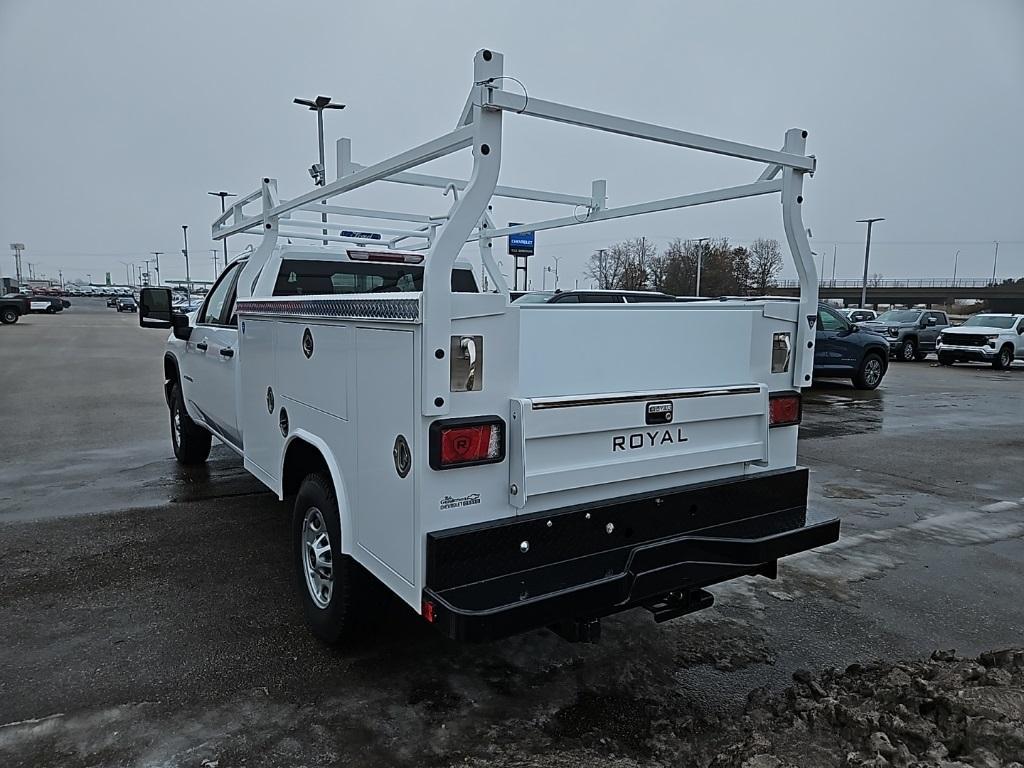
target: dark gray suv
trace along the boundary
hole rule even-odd
[[[936,345],[940,332],[950,325],[946,313],[942,311],[917,309],[892,309],[883,313],[873,321],[860,323],[861,326],[883,334],[888,340],[891,353],[898,360],[906,362],[924,360],[929,353],[936,351]]]

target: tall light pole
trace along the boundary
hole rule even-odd
[[[310,171],[317,186],[324,186],[326,182],[325,156],[323,128],[323,109],[334,109],[341,110],[345,108],[345,104],[333,103],[329,96],[317,96],[314,100],[310,100],[297,98],[293,99],[293,103],[304,106],[317,113],[319,149],[319,165]],[[322,233],[326,236],[328,232],[326,227],[327,219],[327,212],[321,214],[322,221],[325,225]],[[324,239],[323,244],[327,245],[328,241]],[[323,199],[322,203],[326,205],[327,201]]]
[[[182,225],[184,243],[184,247],[182,251],[186,262],[186,290],[187,300],[191,302],[191,286],[189,266],[188,244],[187,237],[188,225]]]
[[[876,217],[862,220],[857,220],[858,223],[867,223],[867,228],[862,286],[860,307],[866,308],[866,298],[868,277],[869,259],[872,227],[874,222],[881,221],[885,221],[884,217]]]
[[[212,191],[207,194],[214,196],[219,197],[221,202],[221,207],[222,215],[226,210],[226,197],[233,197],[238,195],[224,191],[212,192]],[[224,264],[226,268],[228,262],[227,239],[225,236],[222,240],[223,248]],[[217,275],[216,262],[215,259],[215,279]]]
[[[157,280],[157,285],[161,285],[159,259],[159,255],[161,255],[165,252],[159,252],[155,251],[151,254],[155,256],[155,268]]]
[[[218,274],[219,274],[218,257],[218,249],[211,249],[211,258],[213,262],[214,266],[214,279],[215,281]]]
[[[952,282],[955,286],[957,273],[958,257],[962,249],[957,249],[954,258],[954,265]]]
[[[837,257],[837,252],[838,244],[834,243],[833,253],[832,268],[832,285],[834,288],[835,282],[836,263]]]
[[[24,243],[10,243],[10,249],[15,252],[16,277],[19,289],[20,289],[22,282],[22,264],[21,255],[25,247]]]
[[[700,290],[701,272],[703,252],[704,250],[703,245],[711,239],[706,237],[705,237],[696,239],[697,247],[697,259],[696,282],[695,295],[700,297]]]
[[[993,241],[995,246],[994,259],[993,266],[992,283],[995,284],[996,282],[996,276],[998,255],[999,245],[999,241]]]
[[[548,256],[553,261],[555,266],[553,271],[554,279],[554,289],[557,290],[558,288],[559,276],[559,263],[562,257]],[[548,271],[552,271],[549,268]]]
[[[150,274],[150,269],[149,267],[151,260],[145,259],[144,261],[146,265],[145,280],[145,285],[151,285]]]

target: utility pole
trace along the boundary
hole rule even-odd
[[[186,295],[189,302],[191,301],[191,286],[189,266],[188,244],[187,237],[187,233],[188,225],[182,225],[184,244],[182,252],[184,256],[186,264]]]
[[[150,270],[149,265],[151,260],[145,259],[144,261],[146,266],[145,277],[145,285],[151,285],[150,274]]]
[[[959,254],[961,251],[961,249],[957,249],[954,258],[954,263],[953,276],[952,281],[955,286],[956,281],[958,258]]]
[[[226,206],[225,201],[226,197],[233,197],[237,195],[224,191],[212,192],[212,191],[207,194],[214,196],[219,197],[221,202],[221,209],[222,215],[226,210]],[[227,237],[222,238],[223,248],[224,264],[226,268],[228,262]],[[216,265],[216,259],[215,262],[215,279],[217,274]]]
[[[698,238],[696,242],[697,244],[697,259],[696,282],[695,296],[700,296],[700,290],[701,272],[704,243],[708,242],[710,238],[705,237],[703,238]]]
[[[999,241],[993,241],[995,246],[994,259],[993,266],[992,283],[995,284],[996,282],[997,260],[998,260]]]
[[[22,281],[22,265],[21,254],[25,247],[24,243],[10,243],[10,249],[15,252],[16,277],[19,289],[20,289]]]
[[[556,257],[552,256],[548,258],[551,258],[554,262],[555,266],[553,271],[554,279],[554,289],[557,290],[559,281],[559,264],[561,257]]]
[[[62,269],[59,269],[58,271],[60,283],[61,290],[63,293],[64,287],[64,283],[63,278]]]
[[[165,252],[151,252],[155,258],[155,268],[157,281],[156,285],[161,285],[159,259],[159,255],[161,255]]]
[[[211,258],[213,262],[214,266],[214,279],[215,281],[218,274],[219,274],[218,259],[218,249],[211,249]]]
[[[862,286],[861,299],[860,308],[866,308],[866,297],[868,277],[869,259],[870,248],[872,227],[874,222],[886,220],[882,217],[876,217],[862,220],[857,220],[858,223],[867,223],[867,228]]]
[[[297,98],[293,99],[293,103],[305,106],[310,110],[317,112],[319,149],[319,164],[309,170],[317,186],[325,186],[326,180],[325,157],[323,127],[323,109],[330,109],[343,110],[346,105],[332,102],[330,96],[317,96],[314,100],[310,100]],[[327,222],[327,212],[321,214],[321,219],[324,225],[322,232],[325,237],[328,233],[326,226]],[[327,205],[327,200],[322,200],[323,205]],[[322,244],[328,245],[326,238]]]
[[[835,283],[836,261],[837,253],[837,249],[838,245],[834,243],[833,253],[832,272],[832,286],[834,287]]]

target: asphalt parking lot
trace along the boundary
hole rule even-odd
[[[76,299],[71,310],[56,316],[30,316],[0,330],[0,662],[0,766],[465,765],[687,764],[695,744],[714,739],[761,685],[780,692],[798,669],[842,668],[854,662],[927,658],[937,647],[972,654],[1024,644],[1024,366],[1000,373],[984,366],[937,367],[933,361],[892,365],[880,390],[860,393],[844,382],[823,383],[806,394],[800,457],[811,468],[813,509],[844,518],[839,544],[784,561],[777,581],[750,579],[715,588],[717,604],[706,612],[658,625],[640,611],[607,620],[600,645],[570,645],[545,630],[482,646],[463,646],[441,638],[402,605],[382,594],[372,622],[354,645],[332,651],[310,637],[292,593],[287,509],[244,472],[235,456],[218,445],[207,468],[184,471],[172,459],[161,389],[163,332],[138,329],[136,316],[115,313],[100,300]]]

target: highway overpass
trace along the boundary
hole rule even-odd
[[[987,279],[895,279],[869,280],[867,291],[867,303],[869,307],[881,305],[948,305],[957,300],[984,300],[993,311],[1014,312],[1024,312],[1024,278],[994,281]],[[823,300],[839,300],[846,306],[859,305],[861,296],[862,280],[822,280],[819,285],[819,297]],[[777,287],[770,290],[771,295],[799,296],[799,283],[795,281],[780,281]]]

